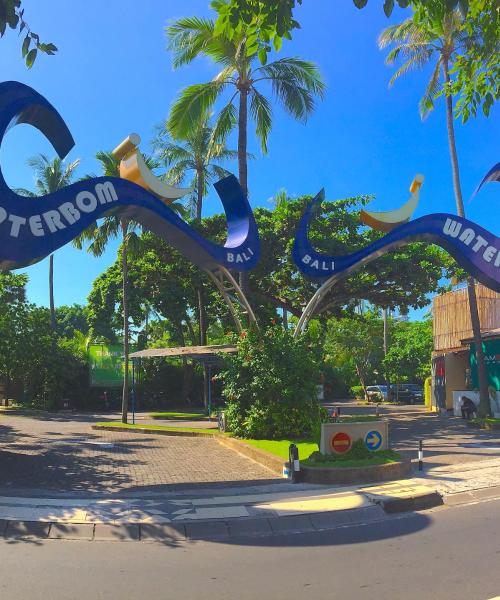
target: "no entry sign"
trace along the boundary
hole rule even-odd
[[[351,437],[347,433],[343,432],[338,432],[333,436],[331,444],[332,446],[332,450],[336,453],[342,454],[350,450],[352,443]]]

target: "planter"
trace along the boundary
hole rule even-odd
[[[301,469],[299,479],[300,482],[323,484],[348,484],[369,483],[393,480],[408,477],[411,473],[411,462],[404,460],[403,461],[378,465],[358,467],[311,467],[301,465]]]

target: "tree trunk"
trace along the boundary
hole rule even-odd
[[[239,98],[238,131],[238,176],[240,185],[245,195],[248,196],[247,161],[247,145],[248,101],[248,91],[244,89],[240,89]],[[243,293],[246,294],[248,290],[248,274],[242,270],[239,275],[239,283]]]
[[[360,367],[358,363],[356,363],[356,370],[358,377],[358,378],[363,389],[364,395],[365,400],[368,401],[368,396],[366,387],[366,383],[363,371]]]
[[[383,308],[383,344],[384,358],[386,358],[388,353],[389,345],[389,333],[388,312],[387,308]],[[385,379],[385,383],[387,388],[387,400],[390,401],[391,392],[390,387],[390,379],[387,368],[384,364]]]
[[[203,194],[204,182],[203,173],[197,169],[197,195],[196,210],[195,217],[197,221],[201,221],[202,214]]]
[[[121,219],[120,223],[121,225],[123,241],[122,246],[122,286],[123,326],[123,344],[124,366],[123,390],[122,397],[122,422],[127,424],[128,415],[129,393],[129,324],[128,301],[128,273],[127,250],[127,222]]]
[[[49,295],[50,317],[51,327],[54,334],[56,328],[56,317],[55,313],[54,292],[54,258],[52,253],[49,257]]]
[[[480,400],[478,415],[484,417],[490,415],[490,403],[489,399],[487,374],[482,344],[480,321],[478,310],[475,283],[474,278],[470,277],[467,280],[469,304],[474,343],[475,343],[478,372]],[[460,176],[453,120],[453,107],[451,95],[446,95],[446,114],[448,135],[453,181],[458,216],[464,217],[465,214],[460,181]],[[447,86],[450,81],[448,59],[443,59],[443,67],[445,82]]]

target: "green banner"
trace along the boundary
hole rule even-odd
[[[488,385],[493,387],[497,390],[500,390],[500,339],[496,339],[492,340],[487,340],[482,343],[488,377]],[[470,359],[472,384],[475,389],[479,388],[478,378],[476,352],[475,354],[475,344],[471,343]]]
[[[119,344],[91,344],[88,348],[88,357],[90,376],[90,385],[105,387],[121,386],[123,382],[123,346]],[[129,379],[132,380],[132,367],[130,364],[129,373]]]

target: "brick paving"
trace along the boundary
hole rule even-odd
[[[209,438],[175,437],[92,431],[90,423],[103,417],[46,417],[42,419],[0,414],[0,493],[12,493],[16,490],[42,490],[46,493],[87,493],[154,492],[160,493],[186,487],[212,487],[219,485],[253,484],[280,481],[271,471]]]

